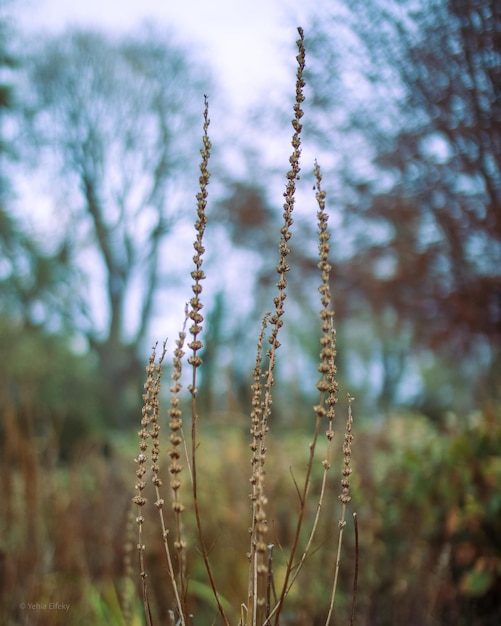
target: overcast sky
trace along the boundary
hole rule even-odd
[[[296,67],[295,54],[296,26],[303,25],[307,13],[303,6],[313,7],[318,0],[184,0],[13,0],[13,16],[22,30],[35,32],[39,30],[57,32],[71,26],[95,27],[118,34],[133,30],[144,21],[151,21],[155,24],[172,28],[177,40],[189,46],[203,58],[213,70],[217,80],[229,97],[228,107],[231,112],[224,124],[233,123],[229,118],[236,114],[237,124],[240,111],[262,99],[262,93],[293,93]],[[31,207],[30,219],[44,219],[52,214],[53,198],[43,201],[43,195],[31,179],[29,189],[33,188],[37,200],[35,204],[26,203]],[[170,324],[163,314],[161,336],[165,335],[164,325]],[[179,320],[175,319],[172,327],[179,331]],[[287,155],[284,159],[284,172],[288,166]]]
[[[300,0],[15,0],[19,7],[16,13],[22,28],[37,30],[41,29],[60,30],[69,25],[95,26],[115,32],[123,32],[132,29],[143,21],[148,20],[160,25],[171,26],[180,40],[196,47],[214,69],[219,81],[235,105],[243,105],[257,98],[257,94],[286,85],[290,82],[290,74],[286,69],[294,66],[294,58],[290,59],[290,51],[296,38],[295,26],[302,24],[315,2]]]

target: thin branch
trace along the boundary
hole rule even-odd
[[[355,568],[353,585],[352,600],[351,615],[350,622],[350,626],[354,626],[355,611],[356,599],[358,587],[359,560],[359,539],[358,522],[357,513],[353,512],[353,517],[355,536]]]

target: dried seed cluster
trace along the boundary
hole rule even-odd
[[[300,37],[297,41],[298,53],[296,59],[298,63],[296,82],[296,96],[293,108],[295,113],[292,123],[294,130],[292,141],[293,151],[289,159],[291,168],[287,173],[287,183],[284,195],[285,201],[283,207],[283,214],[284,224],[281,230],[281,239],[279,245],[279,261],[276,268],[279,278],[277,283],[278,293],[274,300],[275,312],[270,321],[273,327],[269,341],[271,348],[268,354],[273,359],[273,353],[280,345],[277,338],[278,332],[283,323],[282,317],[284,313],[283,305],[286,298],[286,273],[290,268],[287,262],[287,257],[290,252],[288,242],[291,237],[290,228],[293,223],[292,214],[295,203],[296,182],[299,178],[300,167],[301,141],[300,135],[302,128],[300,121],[304,114],[301,105],[305,98],[303,92],[305,83],[302,77],[305,65],[304,33],[302,29],[298,28]]]
[[[346,430],[343,445],[343,461],[342,478],[341,482],[342,490],[339,498],[343,504],[349,503],[351,499],[350,492],[350,475],[352,474],[351,459],[351,445],[354,438],[352,431],[353,418],[352,413],[352,402],[355,399],[348,394],[348,417],[346,425]]]
[[[336,350],[336,333],[333,322],[334,314],[331,304],[331,296],[329,283],[331,266],[328,260],[330,249],[329,241],[330,235],[327,228],[328,224],[328,218],[325,208],[325,201],[326,193],[321,187],[322,176],[319,165],[315,163],[314,173],[316,178],[316,197],[319,208],[317,215],[319,227],[319,259],[318,267],[321,272],[321,285],[319,289],[321,296],[322,309],[320,315],[322,326],[320,361],[318,369],[322,377],[317,384],[317,389],[326,396],[324,401],[327,409],[322,405],[315,407],[317,415],[322,416],[326,415],[329,422],[329,429],[327,434],[330,439],[333,435],[332,424],[335,414],[335,405],[337,401],[338,384],[336,380],[337,369],[335,364]]]
[[[176,342],[176,349],[174,353],[172,378],[173,382],[170,388],[171,395],[170,400],[171,407],[168,411],[170,419],[169,425],[171,432],[169,438],[171,445],[169,452],[169,456],[171,460],[169,470],[171,477],[170,485],[173,492],[173,510],[177,512],[183,512],[184,506],[178,501],[178,494],[181,483],[179,475],[182,470],[180,462],[180,446],[183,440],[181,434],[182,424],[179,394],[182,387],[179,381],[182,375],[182,358],[184,354],[183,348],[186,335],[184,326]]]
[[[186,310],[183,328],[176,342],[176,348],[174,352],[172,378],[173,382],[170,388],[171,395],[170,402],[171,406],[168,412],[170,419],[169,426],[171,432],[169,438],[171,445],[169,452],[170,462],[169,471],[171,476],[170,483],[172,494],[172,506],[176,519],[176,538],[174,541],[174,546],[178,553],[178,559],[184,571],[185,559],[182,554],[186,547],[186,542],[183,538],[183,530],[180,516],[185,508],[180,499],[179,494],[180,488],[182,483],[179,476],[183,468],[180,462],[181,455],[180,448],[183,441],[182,432],[182,424],[179,394],[181,387],[180,380],[182,373],[182,359],[184,355],[183,347],[186,336],[185,328],[188,315],[188,311]]]
[[[152,445],[151,456],[152,464],[151,468],[152,472],[152,481],[156,490],[157,499],[154,503],[160,510],[165,502],[160,498],[158,489],[162,486],[162,481],[159,475],[160,470],[158,461],[160,452],[159,441],[160,426],[159,423],[159,410],[160,412],[159,401],[160,387],[162,375],[162,363],[166,353],[166,344],[164,341],[162,352],[157,364],[154,367],[155,375],[154,377],[150,403],[151,403],[151,412],[149,433],[152,440]]]
[[[192,324],[189,330],[193,338],[188,345],[193,352],[187,361],[195,368],[199,367],[202,361],[198,353],[204,345],[198,337],[202,329],[203,316],[200,312],[203,307],[200,297],[202,290],[201,280],[205,279],[205,274],[201,268],[203,263],[203,256],[205,249],[202,243],[207,221],[205,213],[208,194],[207,187],[209,183],[210,175],[208,168],[208,163],[210,155],[211,143],[208,136],[208,129],[210,122],[208,115],[208,99],[205,95],[203,147],[201,151],[202,159],[200,166],[200,175],[199,180],[200,190],[197,194],[197,219],[195,223],[196,237],[194,244],[195,254],[192,258],[196,268],[190,273],[194,282],[192,286],[193,296],[190,301],[191,308],[189,315]],[[192,395],[196,393],[194,384],[191,388]]]
[[[251,428],[252,441],[250,445],[252,453],[251,461],[252,471],[250,480],[252,487],[251,500],[253,504],[253,530],[260,534],[264,534],[267,530],[267,523],[264,509],[267,501],[264,492],[264,466],[266,455],[266,448],[264,442],[268,427],[263,419],[264,415],[262,396],[263,386],[261,382],[262,374],[261,370],[262,346],[267,323],[270,313],[266,313],[263,319],[257,346],[257,352],[254,373],[254,382],[252,386],[253,395],[252,399]],[[262,545],[259,550],[262,551]]]
[[[144,506],[146,499],[143,494],[146,484],[144,478],[147,471],[146,465],[147,459],[146,452],[148,448],[147,441],[150,437],[149,427],[153,410],[154,402],[155,373],[156,347],[153,349],[146,367],[146,380],[144,384],[143,404],[142,411],[141,428],[138,433],[139,439],[139,446],[140,452],[135,460],[138,466],[136,473],[137,480],[135,486],[136,491],[138,492],[132,501],[140,507]],[[137,520],[138,524],[143,524],[144,518],[140,515]]]
[[[139,439],[139,453],[135,460],[138,466],[136,470],[136,479],[135,489],[137,493],[131,501],[137,505],[138,513],[137,511],[136,522],[138,526],[138,537],[137,548],[139,557],[140,571],[141,578],[145,581],[146,575],[144,564],[144,556],[145,546],[142,540],[144,517],[141,511],[147,501],[143,493],[146,486],[145,476],[147,472],[146,464],[147,460],[146,452],[148,448],[147,441],[150,437],[149,427],[155,412],[158,408],[158,386],[156,360],[156,345],[153,349],[146,367],[146,380],[144,384],[143,405],[142,411],[141,428],[138,433]]]
[[[263,390],[261,366],[263,341],[270,313],[266,313],[263,319],[257,346],[257,353],[255,362],[251,419],[251,429],[252,441],[250,445],[252,452],[251,462],[252,468],[250,481],[252,485],[251,499],[252,503],[252,526],[249,531],[251,535],[251,550],[248,555],[250,560],[250,578],[251,583],[249,603],[252,607],[252,612],[263,609],[265,598],[264,589],[266,585],[268,568],[266,564],[266,555],[267,547],[265,536],[268,530],[268,525],[266,513],[267,498],[265,494],[265,474],[264,467],[266,456],[266,450],[265,439],[268,429],[262,394]]]
[[[261,367],[263,339],[270,313],[267,313],[263,319],[260,333],[257,345],[257,352],[253,377],[254,381],[251,387],[252,393],[251,430],[252,440],[250,447],[253,454],[251,459],[252,469],[252,473],[250,481],[253,486],[253,492],[251,496],[252,501],[256,502],[255,486],[258,482],[259,475],[258,468],[263,466],[265,459],[262,443],[268,429],[267,425],[263,422],[264,410],[262,397],[263,387],[261,380],[262,376]]]

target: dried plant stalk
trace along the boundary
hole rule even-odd
[[[192,421],[191,434],[191,465],[193,502],[201,553],[215,600],[220,614],[225,624],[229,626],[229,622],[225,613],[217,588],[208,555],[208,551],[204,538],[202,521],[198,497],[197,454],[197,430],[198,418],[197,395],[197,373],[202,361],[199,354],[203,346],[200,336],[202,329],[203,316],[201,312],[203,305],[201,301],[202,283],[206,276],[202,269],[204,252],[203,239],[207,222],[207,217],[205,212],[208,194],[207,189],[210,177],[208,166],[211,144],[208,134],[210,122],[208,114],[208,99],[205,95],[203,135],[203,147],[201,151],[202,160],[200,166],[200,190],[197,194],[197,219],[195,223],[196,237],[194,244],[195,254],[193,258],[195,269],[191,272],[193,297],[191,298],[188,316],[192,323],[188,331],[192,338],[188,345],[191,351],[188,361],[192,368],[192,379],[189,389],[191,396],[191,417]]]
[[[330,236],[327,229],[328,218],[325,209],[325,192],[321,187],[321,173],[319,165],[315,163],[314,171],[316,179],[316,197],[318,205],[317,215],[319,228],[319,260],[318,267],[321,272],[321,284],[319,288],[322,307],[320,314],[322,333],[321,338],[320,363],[318,367],[321,377],[317,385],[320,395],[319,403],[314,407],[316,416],[312,442],[309,447],[309,457],[304,481],[300,494],[300,506],[294,536],[279,600],[275,612],[275,624],[278,624],[280,610],[298,575],[311,549],[319,520],[327,483],[327,474],[330,467],[331,446],[334,435],[333,426],[338,387],[336,380],[336,337],[333,323],[334,313],[331,302],[330,285],[329,287],[331,266],[328,259],[330,249],[329,242]],[[299,539],[304,520],[308,495],[318,439],[322,421],[325,417],[328,421],[326,434],[327,440],[326,456],[323,462],[323,477],[315,515],[308,539],[299,562],[295,565],[295,555],[299,545]]]
[[[320,167],[315,163],[319,251],[321,326],[318,391],[320,400],[314,407],[315,421],[312,441],[310,445],[305,478],[301,486],[296,485],[299,498],[299,509],[292,544],[278,598],[275,590],[273,576],[273,546],[267,540],[268,527],[265,476],[268,424],[272,409],[275,367],[286,298],[289,246],[300,164],[305,55],[303,30],[298,27],[296,93],[294,107],[292,149],[283,205],[283,224],[280,232],[277,287],[273,311],[264,316],[258,341],[252,388],[251,435],[251,486],[252,518],[250,532],[249,568],[247,605],[241,604],[240,626],[269,626],[272,621],[278,626],[284,603],[311,551],[327,489],[327,478],[330,467],[338,387],[336,379],[336,336],[330,290],[329,235]],[[152,479],[156,496],[155,504],[159,512],[168,571],[176,601],[176,609],[169,612],[169,623],[184,626],[191,622],[187,605],[188,588],[186,566],[186,543],[183,537],[182,513],[185,509],[180,497],[182,463],[180,449],[183,443],[192,487],[192,497],[200,551],[219,613],[225,626],[229,624],[210,564],[200,509],[197,467],[198,427],[197,383],[203,345],[201,336],[204,319],[202,311],[204,236],[207,223],[206,211],[210,174],[208,168],[210,153],[208,101],[205,96],[203,133],[196,221],[192,277],[192,296],[186,310],[185,323],[177,341],[174,357],[169,414],[169,470],[175,526],[174,546],[178,561],[177,577],[169,545],[169,533],[163,515],[164,502],[160,495],[161,482],[159,471],[159,396],[165,345],[157,365],[155,347],[148,362],[139,443],[140,451],[136,459],[136,495],[133,500],[137,508],[138,541],[137,545],[147,623],[152,625],[144,560],[143,528],[144,518],[140,511],[146,502],[144,495],[148,439],[151,439]],[[351,399],[348,395],[349,409],[343,448],[342,507],[335,568],[326,625],[330,623],[334,606],[347,504],[350,500],[352,421]],[[299,560],[300,537],[303,529],[319,437],[325,423],[326,442],[320,491],[311,527]],[[188,321],[191,379],[188,389],[191,397],[191,449],[188,453],[183,433],[180,400],[183,349]],[[269,347],[266,351],[266,366],[262,365],[264,338],[269,327]]]
[[[334,607],[338,581],[344,529],[346,525],[346,510],[347,504],[351,501],[350,488],[350,476],[352,472],[351,461],[351,445],[353,440],[352,427],[353,423],[352,408],[353,397],[348,394],[348,416],[346,424],[346,430],[343,443],[343,464],[341,485],[342,489],[339,498],[342,503],[342,511],[341,518],[339,522],[339,528],[338,543],[336,557],[335,570],[332,588],[328,615],[325,624],[328,626],[331,622]]]
[[[264,490],[264,465],[266,449],[264,443],[267,427],[264,417],[263,386],[261,382],[262,375],[261,368],[263,339],[271,313],[266,313],[263,319],[257,346],[257,352],[254,373],[251,420],[251,428],[252,442],[250,446],[252,452],[251,463],[252,468],[250,481],[252,486],[251,500],[252,504],[251,546],[249,556],[250,563],[248,593],[248,605],[251,609],[251,619],[257,619],[257,610],[258,598],[264,598],[262,586],[267,583],[259,569],[264,565],[258,563],[258,560],[262,560],[263,544],[257,545],[257,537],[263,537],[266,532],[266,520],[265,507],[267,502]]]
[[[185,321],[176,343],[176,348],[174,352],[171,392],[170,402],[171,406],[168,412],[170,420],[169,424],[170,432],[169,440],[171,445],[169,452],[170,461],[169,472],[171,477],[170,482],[172,497],[172,507],[175,519],[175,535],[174,546],[176,550],[178,559],[178,576],[184,616],[188,613],[186,604],[187,590],[186,549],[186,542],[184,538],[184,530],[182,520],[182,514],[185,508],[180,499],[180,490],[182,483],[180,479],[182,468],[180,461],[181,456],[179,448],[184,441],[182,429],[182,415],[180,405],[179,393],[182,387],[180,381],[182,374],[182,359],[184,355],[183,347],[186,336],[185,329],[188,313],[186,309]]]
[[[260,626],[268,620],[270,613],[267,607],[268,571],[266,534],[268,529],[266,514],[267,502],[264,485],[264,468],[266,457],[266,435],[268,431],[268,420],[271,412],[276,352],[280,345],[278,338],[279,331],[283,324],[284,306],[287,283],[286,274],[290,268],[287,259],[290,252],[288,243],[292,235],[290,229],[293,223],[292,215],[295,203],[296,182],[299,178],[301,145],[300,135],[302,128],[300,120],[303,116],[302,103],[304,99],[303,89],[305,84],[303,78],[305,63],[304,34],[302,29],[298,28],[299,38],[296,43],[298,48],[297,62],[296,93],[292,124],[294,131],[292,142],[293,151],[289,159],[291,167],[287,174],[287,182],[284,194],[283,217],[284,223],[281,229],[281,237],[279,245],[279,259],[276,269],[279,277],[276,284],[278,292],[274,300],[274,311],[269,320],[271,331],[268,339],[270,346],[267,352],[268,366],[265,375],[264,396],[260,412],[259,437],[252,436],[257,447],[253,452],[253,494],[255,498],[253,505],[251,552],[251,569],[249,585],[248,625]]]
[[[144,387],[142,417],[141,423],[142,427],[138,434],[140,441],[140,453],[135,460],[139,467],[136,472],[137,479],[136,486],[138,493],[133,499],[138,509],[136,520],[138,527],[138,549],[144,601],[148,624],[151,624],[151,614],[149,604],[147,588],[147,577],[144,560],[145,546],[142,539],[143,533],[144,516],[140,512],[146,503],[146,499],[143,494],[146,484],[144,479],[147,472],[146,465],[147,459],[146,452],[148,447],[147,440],[152,439],[151,452],[151,473],[156,497],[155,504],[159,514],[163,543],[167,561],[167,569],[175,597],[180,623],[185,626],[185,617],[186,613],[176,580],[173,562],[168,541],[168,531],[163,513],[164,501],[160,493],[162,482],[159,473],[159,457],[160,453],[159,440],[160,427],[159,422],[159,398],[162,374],[162,365],[166,352],[166,343],[164,343],[162,352],[157,363],[156,356],[156,345],[153,349],[146,369],[147,375]]]
[[[153,395],[155,372],[156,346],[154,347],[150,356],[146,370],[146,382],[144,383],[143,406],[142,411],[141,428],[138,433],[139,439],[139,447],[140,451],[135,460],[138,466],[136,473],[136,481],[135,488],[137,493],[131,501],[136,505],[137,509],[136,521],[138,528],[138,533],[137,546],[140,574],[142,586],[143,602],[148,626],[151,626],[152,621],[148,595],[147,576],[144,559],[145,545],[143,542],[143,527],[145,519],[142,513],[143,508],[147,501],[143,494],[146,484],[144,479],[147,472],[146,464],[147,460],[146,452],[148,448],[147,440],[151,437],[148,428],[151,420],[151,416],[153,409]]]
[[[150,423],[150,437],[152,441],[151,460],[152,458],[152,481],[154,486],[156,498],[155,505],[158,510],[162,532],[163,543],[167,561],[167,569],[174,594],[180,622],[182,626],[186,626],[185,615],[186,617],[186,608],[184,604],[184,597],[182,593],[180,594],[177,582],[172,558],[168,540],[169,531],[167,528],[163,512],[164,500],[160,494],[160,488],[162,485],[162,481],[159,475],[159,435],[160,431],[159,418],[159,402],[160,386],[162,375],[162,365],[166,352],[166,344],[164,343],[162,352],[156,365],[156,376],[153,382],[152,399],[152,409]],[[176,472],[179,466],[171,457],[171,464],[168,470],[173,474],[173,465]]]

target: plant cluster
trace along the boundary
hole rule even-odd
[[[185,440],[179,395],[185,330],[181,333],[174,356],[173,383],[171,389],[169,466],[172,508],[175,522],[173,532],[167,527],[163,514],[164,500],[160,493],[162,482],[159,472],[159,396],[165,345],[158,361],[155,347],[147,367],[139,450],[136,460],[136,494],[133,501],[137,509],[137,547],[146,623],[152,624],[153,620],[148,591],[144,539],[146,475],[150,464],[166,559],[168,576],[175,601],[169,613],[171,623],[185,626],[191,621],[189,605],[190,583],[186,554],[188,544],[183,531],[182,515],[185,508],[180,500],[184,485],[181,479],[183,447],[186,452],[185,463],[189,470],[192,510],[195,520],[198,549],[221,622],[229,626],[231,609],[239,618],[240,626],[278,625],[288,597],[314,548],[316,532],[327,495],[338,387],[336,379],[336,336],[330,290],[329,238],[327,213],[320,166],[315,164],[319,249],[318,267],[320,271],[321,328],[318,389],[319,399],[314,408],[315,422],[304,475],[300,482],[293,478],[298,500],[297,518],[283,572],[279,577],[274,573],[274,546],[269,537],[269,497],[267,481],[268,444],[280,331],[284,323],[290,248],[297,183],[300,177],[301,134],[303,117],[305,52],[303,31],[299,27],[296,86],[293,121],[292,151],[284,196],[283,218],[278,249],[276,293],[273,310],[264,315],[258,340],[252,395],[252,408],[250,418],[250,510],[247,597],[239,600],[237,607],[231,607],[219,588],[210,556],[210,548],[205,536],[204,515],[199,499],[200,479],[198,467],[199,433],[198,371],[202,363],[200,353],[203,348],[203,316],[202,311],[204,235],[207,223],[206,209],[210,151],[208,101],[205,97],[202,158],[200,172],[193,261],[195,267],[191,273],[193,295],[187,308],[191,375],[188,391],[191,399],[191,444]],[[339,573],[341,549],[347,506],[350,501],[351,450],[353,422],[351,404],[353,398],[349,398],[349,411],[344,442],[340,500],[342,504],[342,515],[338,525],[338,541],[326,624],[331,623]],[[313,514],[309,520],[309,511],[316,498],[312,496],[312,477],[318,454],[318,442],[323,428],[326,434],[326,450],[321,465],[320,489]],[[266,351],[263,346],[266,334],[269,346]]]

